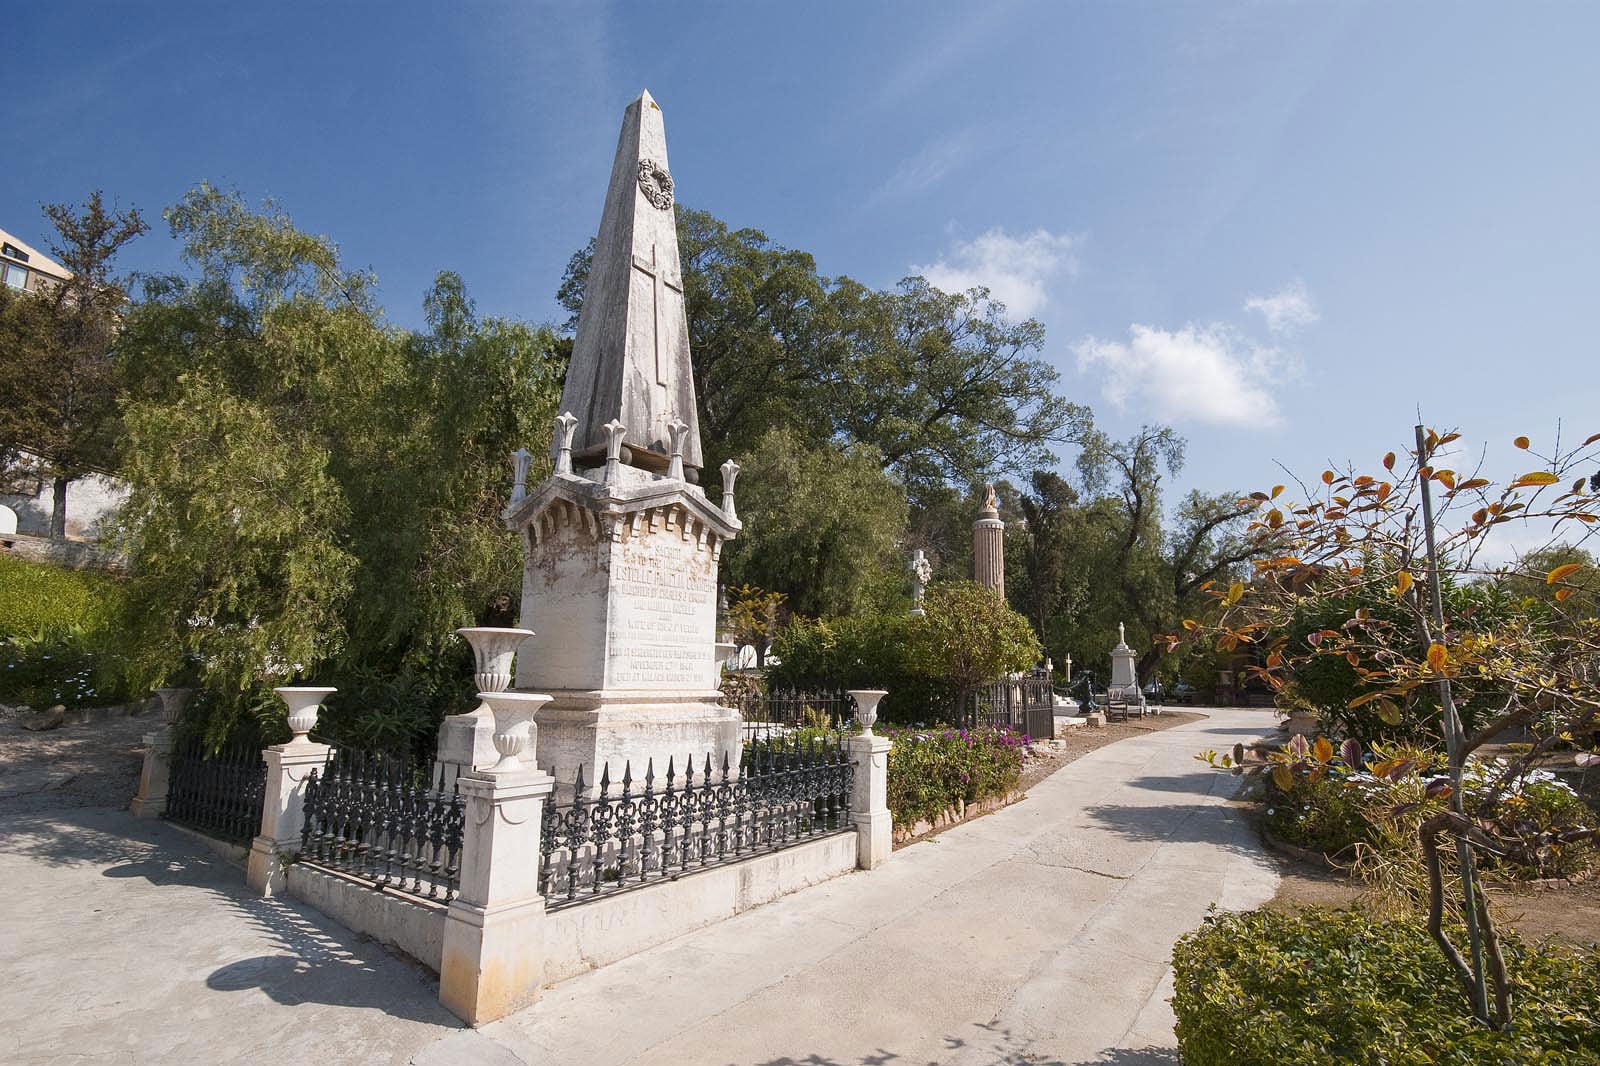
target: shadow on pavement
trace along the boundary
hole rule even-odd
[[[277,953],[238,959],[216,969],[206,980],[207,988],[222,993],[259,989],[281,1005],[312,1003],[379,1010],[391,1016],[458,1029],[463,1024],[436,1002],[436,981],[421,965],[404,959],[289,898],[256,896],[244,887],[242,869],[164,824],[105,809],[68,809],[48,815],[0,820],[0,848],[48,864],[97,866],[105,878],[143,881],[165,888],[185,887],[205,890],[217,904],[249,923],[249,934],[239,936],[240,943],[259,948],[262,935],[278,948]],[[196,902],[193,893],[173,897],[174,916]],[[145,960],[159,969],[160,960]]]
[[[787,1055],[761,1061],[755,1066],[951,1066],[958,1063],[981,1063],[985,1066],[1070,1066],[1065,1061],[1054,1057],[1045,1057],[1032,1049],[1032,1042],[998,1026],[975,1023],[973,1028],[980,1031],[970,1037],[947,1035],[942,1038],[949,1056],[928,1060],[909,1058],[891,1050],[880,1048],[869,1054],[838,1057],[816,1053],[794,1056]],[[1153,1063],[1162,1063],[1169,1060],[1149,1060]],[[1130,1065],[1140,1060],[1126,1060]]]
[[[1152,842],[1205,843],[1245,856],[1260,857],[1264,851],[1246,820],[1223,804],[1169,803],[1155,806],[1102,805],[1086,808],[1085,813],[1100,827],[1130,840]]]

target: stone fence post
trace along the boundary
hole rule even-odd
[[[143,736],[144,754],[137,793],[130,805],[131,812],[137,817],[157,817],[165,812],[169,788],[171,751],[173,746],[173,728],[194,690],[187,688],[162,688],[155,691],[161,702],[162,727]]]
[[[555,789],[555,779],[547,772],[531,769],[497,773],[475,771],[458,777],[457,786],[466,803],[459,894],[448,909],[443,941],[439,1001],[474,1028],[492,1021],[532,1003],[539,995],[544,975],[543,928],[546,902],[538,890],[541,827],[546,799]]]
[[[247,864],[247,885],[253,891],[265,896],[281,893],[285,888],[286,872],[281,857],[298,849],[304,820],[305,783],[312,769],[325,767],[333,750],[329,745],[310,741],[307,734],[314,725],[320,702],[336,690],[331,688],[286,687],[275,690],[289,707],[288,719],[293,736],[290,742],[267,748],[261,753],[267,767],[260,833],[252,842]]]
[[[538,998],[543,983],[545,902],[538,885],[542,817],[545,804],[555,787],[554,776],[520,762],[521,750],[535,746],[532,715],[550,696],[519,692],[479,693],[494,711],[496,726],[494,745],[503,758],[495,766],[464,773],[456,781],[465,804],[459,892],[447,911],[442,950],[439,997],[442,1004],[470,1025],[481,1026],[528,1005]]]
[[[858,720],[863,724],[863,732],[847,741],[854,766],[851,802],[851,811],[858,835],[858,868],[872,870],[888,858],[892,850],[892,817],[887,807],[887,761],[891,743],[888,738],[875,735],[872,731],[878,704],[886,692],[882,690],[851,690],[850,695],[856,700]]]
[[[137,817],[157,817],[163,814],[166,808],[170,773],[170,759],[173,742],[170,728],[162,728],[143,735],[144,753],[137,793],[130,805],[131,812]]]

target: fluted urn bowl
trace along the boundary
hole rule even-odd
[[[493,774],[522,770],[521,754],[530,747],[533,733],[533,719],[538,710],[552,699],[551,695],[514,691],[480,691],[479,696],[490,708],[494,718],[493,746],[502,758],[486,771]]]
[[[873,735],[873,726],[876,720],[878,704],[887,694],[887,690],[847,690],[849,695],[854,699],[857,709],[857,719],[862,723],[863,735],[869,736]]]
[[[273,689],[286,705],[288,724],[293,734],[293,742],[302,741],[315,725],[320,707],[327,697],[338,690],[332,687],[286,686]]]
[[[171,725],[177,722],[194,693],[195,689],[187,687],[164,687],[153,690],[161,703],[161,718],[164,724]]]
[[[456,632],[468,641],[474,653],[476,666],[475,681],[479,691],[500,692],[510,688],[513,657],[524,641],[535,635],[533,630],[518,628],[491,627],[463,627]]]

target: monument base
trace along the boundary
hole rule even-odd
[[[435,786],[447,790],[453,787],[459,777],[475,768],[493,765],[500,758],[493,745],[494,721],[486,704],[475,710],[465,714],[444,717],[438,732],[438,743],[434,769]]]
[[[635,792],[642,788],[645,774],[653,759],[657,790],[664,787],[669,757],[673,763],[681,786],[687,760],[693,757],[697,778],[703,770],[708,753],[718,774],[725,754],[731,767],[737,767],[740,754],[742,718],[737,710],[719,704],[716,690],[675,694],[557,690],[550,693],[554,699],[537,714],[537,765],[555,775],[559,787],[570,792],[581,764],[586,784],[592,788],[608,765],[613,786],[618,788],[624,771],[631,768]]]

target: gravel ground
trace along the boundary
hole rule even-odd
[[[159,727],[159,721],[153,714],[139,717],[120,717],[79,724],[67,724],[53,730],[38,732],[25,731],[14,717],[0,718],[0,816],[85,807],[125,808],[136,792],[142,757],[140,749],[143,735]]]

